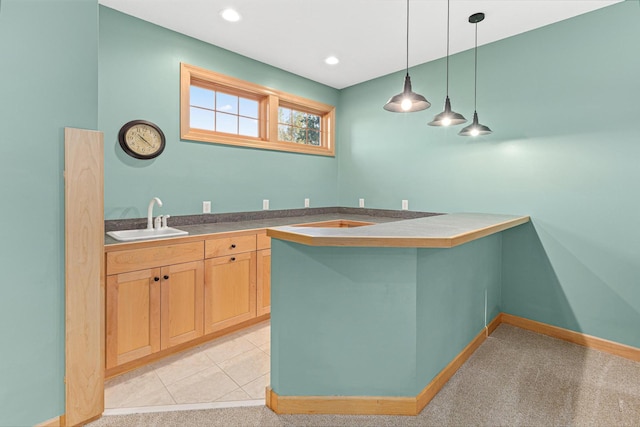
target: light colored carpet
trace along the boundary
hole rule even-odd
[[[500,325],[417,417],[393,416],[282,415],[277,415],[264,407],[235,408],[109,416],[89,424],[90,427],[113,426],[124,427],[142,426],[175,427],[194,426],[403,426],[536,426],[559,425],[592,426],[640,426],[640,363],[628,360],[506,325]]]

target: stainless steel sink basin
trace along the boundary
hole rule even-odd
[[[108,235],[119,241],[129,241],[162,238],[172,237],[184,235],[188,235],[189,232],[170,227],[160,229],[141,229],[129,230],[113,231],[107,232]]]

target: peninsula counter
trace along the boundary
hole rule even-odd
[[[267,229],[267,235],[272,236],[271,307],[271,386],[267,394],[267,405],[277,413],[395,414],[414,415],[420,412],[462,362],[473,352],[486,336],[491,321],[500,311],[502,256],[501,231],[529,222],[528,216],[476,214],[463,213],[435,216],[350,228],[336,228],[288,226]]]

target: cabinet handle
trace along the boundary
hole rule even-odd
[[[231,257],[230,260],[230,261],[234,261],[237,259],[235,257]]]
[[[154,277],[154,281],[156,281],[156,282],[160,280],[160,278],[158,277]]]
[[[169,279],[169,276],[168,275],[164,275],[163,277],[165,280]]]
[[[236,248],[236,244],[231,244],[231,249],[235,249]]]

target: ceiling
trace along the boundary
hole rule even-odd
[[[100,4],[324,84],[339,89],[404,69],[406,65],[406,2],[402,0],[99,0]],[[475,12],[484,12],[487,18],[478,25],[478,44],[482,45],[617,3],[624,0],[451,0],[450,49],[451,54],[474,48],[474,26],[468,22],[468,17]],[[446,56],[446,30],[447,0],[410,0],[409,66],[413,66]],[[228,6],[236,9],[242,17],[240,21],[233,23],[223,20],[219,13]],[[338,65],[326,65],[324,59],[333,54],[341,60]]]

